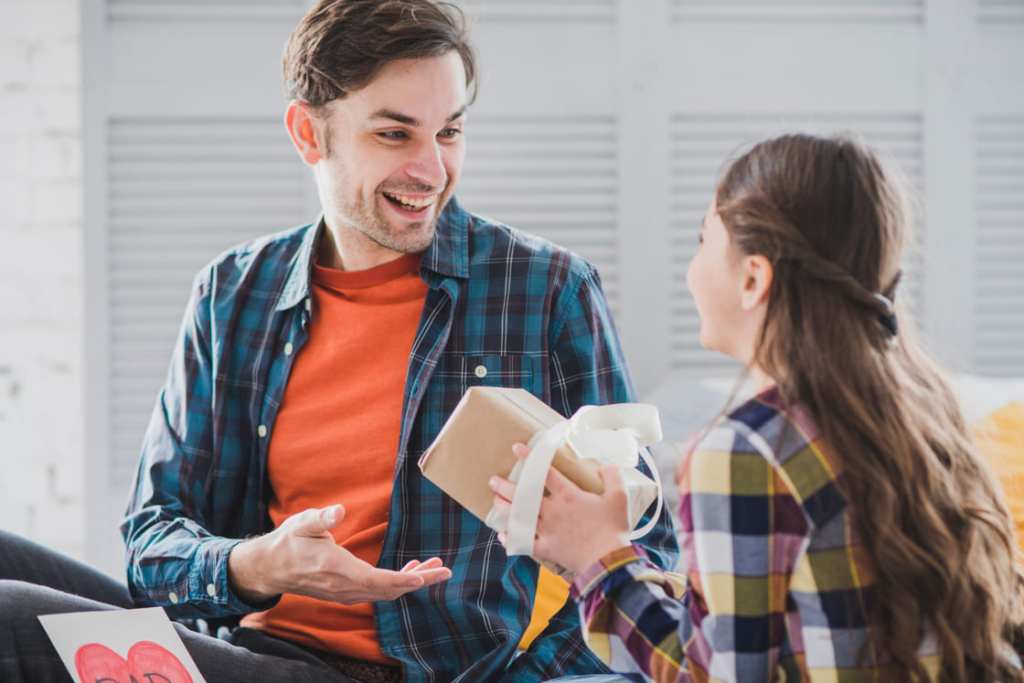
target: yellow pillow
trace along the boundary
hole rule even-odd
[[[568,599],[569,585],[565,580],[541,566],[531,620],[519,644],[519,650],[527,650],[534,640],[548,625],[551,619],[563,606]]]
[[[1013,401],[995,411],[974,425],[974,433],[979,449],[992,468],[1003,488],[1010,514],[1017,531],[1018,542],[1024,549],[1024,401]]]

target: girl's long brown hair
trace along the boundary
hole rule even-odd
[[[898,333],[895,337],[881,321],[889,311],[875,293],[893,297],[899,277],[901,253],[910,229],[905,197],[899,185],[871,151],[853,139],[788,135],[761,143],[730,165],[717,189],[717,209],[739,254],[765,256],[774,267],[765,320],[752,362],[776,381],[784,402],[804,404],[818,424],[830,455],[836,459],[859,539],[872,563],[873,583],[869,591],[870,656],[880,668],[883,681],[927,681],[918,653],[924,636],[931,633],[939,645],[943,681],[1023,681],[1006,644],[1024,617],[1021,570],[1011,522],[999,487],[972,442],[956,399],[935,363],[915,344],[906,314],[897,305]]]

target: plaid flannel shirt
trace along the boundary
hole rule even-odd
[[[868,646],[867,609],[871,596],[872,567],[857,539],[848,505],[838,486],[836,469],[823,451],[817,429],[803,409],[782,410],[777,390],[771,389],[734,410],[708,432],[688,458],[682,479],[681,528],[683,575],[663,572],[637,547],[617,550],[577,576],[571,591],[580,606],[587,644],[615,671],[644,673],[658,681],[828,681],[837,683],[875,680],[875,664]],[[933,681],[938,679],[939,663],[934,639],[925,638],[919,654]]]
[[[453,199],[443,211],[434,241],[424,255],[420,272],[429,288],[409,362],[389,522],[378,567],[397,569],[412,559],[440,556],[454,575],[446,582],[373,607],[382,651],[403,663],[407,680],[529,680],[606,670],[582,642],[577,612],[570,600],[528,650],[516,658],[517,646],[530,619],[538,572],[536,563],[523,557],[508,560],[494,533],[423,477],[416,465],[469,385],[523,387],[567,416],[583,405],[631,401],[634,395],[596,270],[583,260],[547,242],[467,213]],[[243,244],[221,256],[197,276],[165,385],[160,393],[145,437],[133,493],[121,529],[127,545],[128,586],[137,603],[164,606],[173,617],[214,618],[265,609],[275,603],[249,604],[231,590],[227,572],[228,553],[242,538],[272,530],[267,508],[270,492],[266,469],[268,443],[292,365],[306,340],[311,315],[310,275],[322,222]],[[674,566],[678,550],[670,517],[665,517],[642,542],[660,567]]]

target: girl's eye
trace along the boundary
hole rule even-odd
[[[453,139],[462,133],[461,129],[455,128],[446,128],[441,131],[438,135],[443,138],[449,139]]]
[[[407,134],[403,131],[384,131],[377,134],[382,138],[387,140],[398,141],[403,140],[407,138]]]

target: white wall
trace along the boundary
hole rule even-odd
[[[4,0],[0,5],[0,312],[0,528],[23,534],[76,556],[84,556],[85,507],[82,482],[86,448],[83,425],[83,273],[79,2],[75,0]]]

